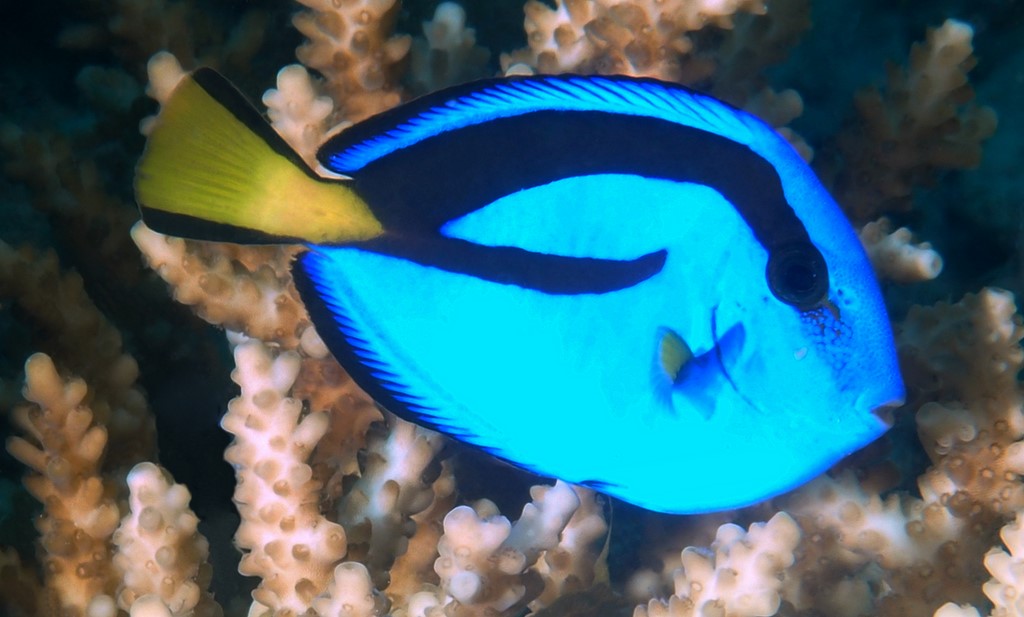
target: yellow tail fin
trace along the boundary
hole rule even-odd
[[[366,203],[345,182],[318,177],[229,82],[211,69],[200,69],[182,79],[161,111],[136,171],[135,190],[146,224],[163,233],[199,239],[254,243],[289,241],[336,244],[371,239],[384,231]]]

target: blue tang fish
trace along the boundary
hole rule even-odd
[[[358,384],[391,411],[536,473],[584,485],[652,510],[689,514],[744,506],[794,488],[881,435],[889,427],[888,410],[905,397],[889,323],[871,267],[852,228],[803,160],[773,129],[742,111],[674,84],[627,77],[542,76],[495,79],[437,92],[352,126],[323,144],[316,158],[340,180],[317,176],[226,80],[207,68],[185,77],[164,106],[137,170],[136,193],[145,222],[159,232],[198,239],[255,243],[300,242],[310,247],[294,264],[294,278],[318,331]]]

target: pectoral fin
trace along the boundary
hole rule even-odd
[[[668,328],[662,328],[659,332],[656,363],[662,377],[670,383],[671,408],[677,413],[697,413],[706,420],[712,417],[716,408],[716,399],[725,388],[733,388],[726,367],[738,358],[742,350],[745,335],[741,324],[737,324],[728,330],[723,337],[716,340],[715,345],[702,353],[696,354],[679,334]]]
[[[694,359],[694,354],[684,339],[675,332],[667,328],[662,328],[660,333],[657,360],[662,373],[674,384],[683,368]]]

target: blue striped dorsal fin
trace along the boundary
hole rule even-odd
[[[562,75],[501,78],[477,82],[436,92],[369,119],[346,130],[325,143],[318,154],[319,161],[327,168],[340,174],[355,174],[366,165],[389,154],[440,134],[502,118],[513,117],[540,111],[598,112],[655,118],[709,132],[743,144],[749,144],[767,132],[778,139],[767,127],[746,114],[722,102],[679,86],[650,79],[621,76],[592,76]]]

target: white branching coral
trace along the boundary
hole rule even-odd
[[[298,0],[309,9],[294,15],[293,24],[308,39],[296,51],[297,58],[306,66],[320,72],[326,79],[325,88],[347,121],[356,121],[399,104],[401,96],[398,81],[402,62],[410,48],[412,37],[392,34],[392,27],[400,5],[394,0]]]
[[[1015,520],[1003,527],[1000,533],[1005,549],[993,548],[985,555],[984,562],[986,568],[991,574],[993,578],[984,584],[982,589],[994,606],[992,617],[1008,617],[1024,615],[1024,513],[1018,512]]]
[[[536,610],[550,605],[558,598],[574,592],[579,592],[590,588],[600,578],[601,556],[607,540],[608,526],[604,516],[602,504],[605,498],[599,496],[592,490],[572,485],[580,504],[561,532],[557,545],[545,550],[535,565],[545,584],[544,591],[530,605],[531,609]]]
[[[88,388],[81,379],[64,380],[58,373],[51,359],[44,354],[35,354],[25,362],[26,382],[24,396],[32,405],[17,408],[12,419],[33,441],[14,436],[8,443],[8,452],[34,471],[23,480],[28,491],[45,506],[44,514],[36,521],[45,555],[45,583],[53,598],[49,603],[60,613],[75,615],[85,615],[95,603],[111,606],[118,579],[113,568],[109,543],[120,519],[112,488],[106,485],[100,468],[107,442],[107,429],[95,424],[93,415],[86,402]]]
[[[158,234],[139,221],[132,229],[132,237],[152,268],[172,286],[175,300],[192,307],[207,321],[261,340],[275,342],[292,349],[299,346],[304,332],[312,325],[294,286],[287,265],[300,249],[286,246],[262,247],[236,247],[215,243],[197,242]]]
[[[795,561],[794,552],[801,537],[800,529],[792,518],[784,513],[778,513],[765,523],[754,524],[746,532],[739,526],[729,524],[721,526],[709,552],[694,548],[686,548],[682,554],[683,568],[675,574],[675,592],[667,601],[653,600],[645,606],[637,607],[633,617],[765,617],[776,614],[781,600],[782,574]]]
[[[173,91],[186,73],[177,58],[169,52],[163,51],[151,57],[147,63],[148,85],[146,91],[149,96],[161,104],[167,101]],[[151,116],[143,120],[139,130],[147,136],[156,116]]]
[[[507,73],[515,65],[531,66],[536,72],[554,74],[567,72],[640,75],[687,83],[692,83],[711,74],[715,63],[691,54],[695,46],[689,35],[709,25],[721,28],[731,28],[733,16],[740,11],[765,12],[762,0],[639,0],[557,0],[553,9],[536,0],[529,0],[525,6],[525,25],[528,47],[502,57],[502,67]]]
[[[978,294],[970,294],[959,303],[913,308],[903,324],[899,337],[907,362],[907,376],[932,385],[931,400],[918,413],[918,425],[924,447],[935,465],[920,479],[922,493],[946,496],[949,500],[946,505],[960,516],[1008,516],[1024,507],[1024,441],[1024,399],[1017,376],[1024,363],[1024,352],[1019,345],[1024,333],[1012,294],[1003,290],[986,289]]]
[[[859,231],[859,236],[879,279],[902,283],[910,283],[931,280],[939,275],[943,266],[942,257],[926,242],[914,244],[913,233],[904,226],[894,230],[891,220],[883,218],[865,225]]]
[[[313,600],[313,607],[319,615],[326,617],[380,617],[384,612],[386,601],[375,589],[368,570],[363,564],[356,562],[343,562],[335,568],[326,592]]]
[[[540,575],[531,568],[542,552],[557,547],[563,530],[581,503],[571,486],[559,481],[552,487],[534,487],[531,491],[533,501],[525,506],[521,518],[514,524],[498,514],[494,505],[488,502],[477,503],[476,509],[459,505],[444,517],[444,534],[438,543],[439,557],[434,565],[444,591],[453,600],[444,612],[455,617],[481,616],[505,613],[516,607],[523,607],[542,592],[544,584]]]
[[[856,101],[858,121],[838,136],[838,146],[844,161],[844,168],[835,180],[836,199],[857,222],[875,219],[884,210],[905,210],[910,208],[911,188],[932,182],[935,170],[975,167],[981,160],[981,144],[993,134],[997,123],[994,111],[971,103],[973,95],[966,75],[976,62],[973,55],[973,30],[968,24],[948,19],[941,27],[929,30],[926,42],[913,45],[908,68],[890,66],[885,92],[870,88],[857,94]]]
[[[389,581],[388,573],[396,556],[405,553],[409,536],[415,528],[411,518],[431,505],[434,495],[431,485],[424,483],[423,478],[427,468],[435,458],[445,441],[440,435],[387,414],[391,430],[384,437],[370,437],[365,453],[365,463],[360,476],[340,501],[336,518],[347,530],[351,559],[357,559],[368,567],[380,588],[386,587]]]
[[[346,553],[346,536],[344,528],[322,516],[318,509],[320,484],[315,480],[307,461],[316,443],[327,430],[329,419],[324,412],[303,413],[302,402],[289,396],[300,367],[299,355],[289,352],[277,354],[255,339],[235,348],[236,369],[232,376],[241,389],[240,396],[232,400],[221,426],[236,437],[224,456],[235,467],[238,480],[235,498],[242,520],[236,536],[237,545],[246,552],[239,567],[241,573],[261,577],[262,583],[252,594],[256,600],[278,614],[303,614],[311,608],[313,599],[326,587],[335,566]]]
[[[130,493],[129,510],[112,538],[117,550],[113,563],[123,573],[123,582],[118,594],[118,605],[124,610],[141,610],[134,605],[144,596],[154,596],[173,617],[215,617],[223,613],[207,591],[212,574],[208,559],[208,542],[197,530],[198,520],[189,508],[190,493],[183,485],[173,483],[162,469],[151,463],[140,463],[128,474],[127,483]],[[155,603],[155,599],[147,599],[145,603]]]
[[[332,98],[319,94],[317,86],[304,66],[295,64],[284,67],[277,74],[277,87],[267,90],[262,98],[262,102],[266,105],[268,118],[275,130],[303,159],[311,169],[316,169],[318,164],[315,156],[328,130],[327,122],[334,112],[334,104]]]
[[[1024,555],[1024,513],[1018,513],[1015,519],[1003,527],[1000,532],[1000,537],[1005,548],[993,546],[984,557],[984,566],[993,577],[982,585],[984,593],[994,606],[989,617],[1016,617],[1024,614]],[[934,617],[981,617],[980,611],[970,604],[958,605],[949,601],[934,612]]]
[[[487,49],[476,45],[475,29],[467,27],[465,9],[453,2],[442,2],[437,6],[432,20],[423,23],[424,36],[414,38],[411,51],[411,73],[415,80],[414,87],[417,93],[430,92],[486,76],[486,63],[490,53]]]

